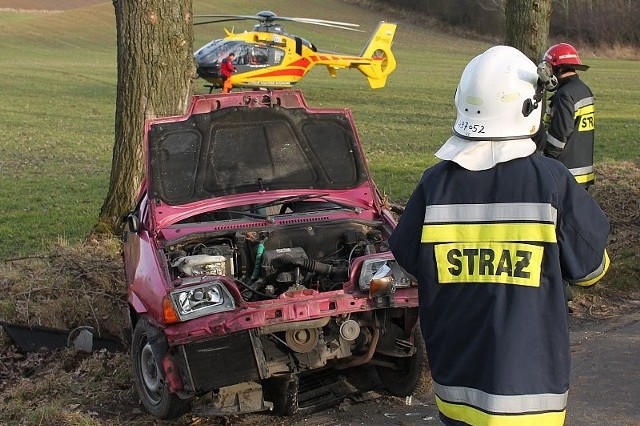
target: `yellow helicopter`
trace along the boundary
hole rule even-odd
[[[235,71],[227,80],[226,86],[257,89],[289,88],[300,81],[314,65],[325,65],[332,77],[336,77],[337,69],[355,68],[367,77],[370,87],[375,89],[385,87],[387,77],[396,69],[396,61],[391,48],[397,24],[381,21],[359,56],[320,51],[314,44],[304,39],[285,32],[279,21],[291,21],[356,31],[359,25],[349,23],[306,18],[280,17],[270,11],[262,11],[254,15],[199,15],[193,25],[198,25],[239,20],[258,20],[252,31],[247,31],[237,34],[225,28],[226,37],[214,40],[197,50],[194,55],[198,75],[210,83],[210,89],[223,87],[221,68],[222,61],[232,52],[235,56],[231,62]]]

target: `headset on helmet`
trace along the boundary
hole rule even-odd
[[[566,43],[560,43],[552,46],[545,52],[543,60],[550,64],[555,69],[561,67],[585,71],[590,67],[583,64],[579,57],[577,50],[570,44]]]

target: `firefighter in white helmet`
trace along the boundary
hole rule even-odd
[[[446,425],[560,425],[564,423],[569,385],[570,359],[568,312],[563,280],[576,285],[591,286],[607,272],[609,261],[605,248],[609,230],[607,219],[595,201],[579,185],[565,166],[553,159],[537,154],[532,138],[540,128],[543,95],[535,64],[517,49],[497,45],[471,60],[462,74],[455,98],[457,113],[452,135],[435,154],[443,161],[426,170],[409,200],[390,241],[392,251],[400,265],[418,280],[420,293],[420,322],[425,341],[440,417]]]

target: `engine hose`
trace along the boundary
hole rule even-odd
[[[262,260],[263,254],[265,249],[264,242],[260,241],[258,245],[256,250],[256,254],[254,268],[251,278],[252,281],[257,279],[260,275],[260,271]]]
[[[295,265],[300,267],[309,271],[315,272],[324,275],[330,275],[332,270],[332,266],[321,262],[316,262],[315,260],[303,258],[298,258],[294,263]]]
[[[307,271],[314,272],[326,276],[336,278],[343,278],[348,277],[348,272],[347,268],[335,267],[332,265],[302,257],[293,257],[289,255],[284,255],[279,257],[272,262],[273,267],[278,270],[285,270],[293,266],[302,268]]]
[[[266,294],[255,289],[251,286],[238,279],[234,279],[234,283],[241,285],[241,286],[257,295],[262,297],[272,299],[276,299],[277,297],[278,296],[270,295]]]

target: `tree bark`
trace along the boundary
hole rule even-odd
[[[552,9],[552,0],[506,0],[505,6],[506,28],[505,44],[516,48],[521,51],[535,63],[539,63],[548,47],[548,42],[549,28]]]
[[[193,55],[192,0],[112,0],[115,8],[117,35],[117,67],[118,71],[115,126],[115,133],[109,189],[100,212],[99,220],[94,228],[95,232],[119,232],[121,217],[133,208],[144,173],[144,157],[143,134],[145,120],[158,117],[185,114],[193,92],[195,73]]]

